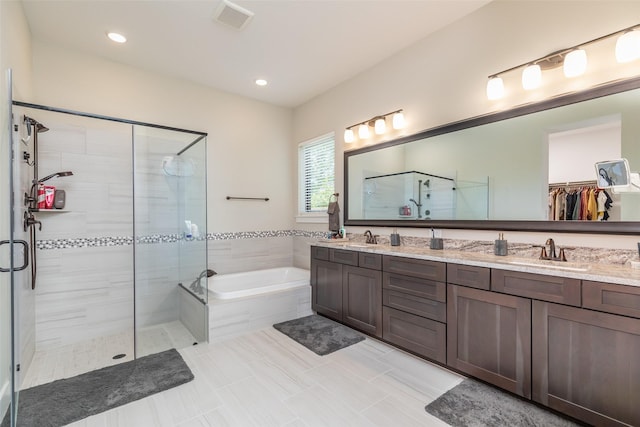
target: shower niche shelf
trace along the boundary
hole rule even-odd
[[[70,210],[60,209],[43,209],[33,208],[29,208],[29,212],[40,213],[64,213],[71,212]]]

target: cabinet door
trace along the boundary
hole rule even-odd
[[[344,323],[375,336],[382,337],[382,272],[364,268],[349,266],[344,265],[343,270],[342,282],[343,284],[343,317],[342,319]]]
[[[383,307],[383,338],[389,342],[441,363],[446,363],[446,325],[442,323],[408,313],[388,307]]]
[[[342,271],[343,267],[341,264],[315,259],[311,259],[311,266],[312,305],[313,310],[328,317],[338,320],[342,320]]]
[[[549,303],[533,301],[533,399],[543,404],[594,425],[640,425],[640,352],[640,320],[626,317]]]
[[[530,398],[531,394],[531,300],[519,297],[494,293],[482,290],[452,285],[448,285],[447,306],[447,364],[455,368],[519,395]]]

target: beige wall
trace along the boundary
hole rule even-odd
[[[31,101],[39,104],[200,131],[208,132],[208,232],[248,231],[288,229],[293,226],[292,216],[286,213],[293,211],[294,195],[290,190],[292,154],[290,149],[292,118],[292,110],[273,106],[184,81],[151,73],[89,55],[35,42],[33,48],[34,97]],[[270,202],[234,202],[225,200],[226,195],[249,197],[270,197]]]
[[[341,137],[345,127],[374,116],[400,108],[404,108],[407,126],[401,134],[409,134],[462,119],[505,109],[613,79],[638,74],[638,62],[619,67],[608,49],[609,59],[603,60],[605,47],[610,50],[612,42],[590,55],[590,72],[582,78],[567,81],[558,70],[545,74],[546,82],[541,90],[526,93],[519,88],[519,72],[505,75],[505,83],[511,90],[502,101],[488,101],[485,92],[487,76],[551,53],[636,24],[640,11],[640,1],[495,1],[465,18],[430,36],[383,62],[295,109],[293,134],[294,144],[319,134],[335,131],[337,136],[336,157],[336,187],[341,193],[343,186],[343,150],[363,146],[357,142],[345,148]],[[572,235],[556,236],[564,244],[634,249],[637,237],[619,236]],[[493,239],[496,233],[467,230],[443,230],[443,237]],[[540,243],[546,237],[535,233],[509,233],[509,240]],[[423,235],[420,229],[405,230],[400,234]],[[379,140],[370,139],[368,144],[377,143],[399,136],[395,134]],[[355,227],[347,231],[360,232],[364,230]],[[379,229],[379,234],[388,234],[389,230]]]

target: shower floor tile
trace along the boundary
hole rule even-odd
[[[100,337],[52,349],[36,351],[30,367],[22,383],[21,390],[60,379],[67,378],[105,367],[132,360],[134,353],[134,336],[132,331],[114,335]],[[193,336],[180,321],[173,321],[139,329],[137,334],[138,342],[138,357],[156,353],[173,348],[179,349],[192,346],[197,340]],[[122,354],[126,356],[116,359],[112,357]]]

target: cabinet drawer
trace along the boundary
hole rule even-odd
[[[391,273],[396,273],[437,281],[446,282],[446,264],[441,262],[431,261],[425,260],[391,256],[383,256],[383,271]]]
[[[493,269],[491,275],[491,290],[499,292],[527,297],[535,299],[569,305],[581,306],[581,280],[575,279],[518,272],[505,270]]]
[[[583,281],[582,289],[583,297],[583,307],[623,315],[640,318],[640,288],[638,287],[596,282]]]
[[[490,269],[485,267],[481,267],[457,264],[447,264],[447,282],[449,283],[487,290],[490,290]]]
[[[333,262],[355,266],[358,266],[358,258],[359,252],[355,251],[335,249],[331,249],[329,253],[329,260]]]
[[[441,302],[446,302],[446,284],[442,282],[439,282],[402,275],[384,272],[383,277],[383,288],[401,292]]]
[[[383,338],[389,342],[426,357],[442,363],[446,363],[446,325],[435,321],[397,310],[387,307],[383,307]]]
[[[385,289],[383,291],[383,305],[406,312],[441,322],[446,324],[446,303],[440,302],[407,294],[402,292]]]
[[[381,270],[382,266],[382,255],[363,252],[359,252],[359,266],[361,267],[378,270]]]
[[[312,246],[311,249],[311,257],[315,259],[324,260],[328,261],[329,259],[329,248],[324,247]]]

